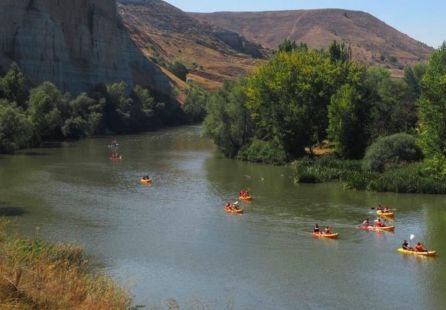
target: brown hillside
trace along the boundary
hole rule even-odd
[[[259,61],[255,59],[263,56],[264,52],[258,45],[249,42],[237,33],[199,22],[182,11],[161,0],[118,0],[118,10],[134,41],[144,54],[166,69],[171,62],[180,61],[192,70],[187,79],[193,80],[209,89],[216,89],[225,80],[230,80],[247,74]]]
[[[325,48],[334,40],[349,42],[352,48],[353,54],[356,59],[369,64],[381,64],[396,69],[401,69],[406,65],[426,60],[432,49],[428,46],[411,38],[386,24],[368,13],[335,9],[281,11],[271,12],[240,12],[190,13],[190,15],[204,22],[236,32],[250,40],[267,48],[274,49],[286,38],[300,42],[304,42],[314,48]]]

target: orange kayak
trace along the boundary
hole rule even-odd
[[[395,228],[395,226],[378,227],[374,226],[360,226],[361,229],[364,230],[372,231],[377,232],[394,232]]]
[[[140,183],[143,185],[148,185],[152,184],[152,179],[140,179]]]
[[[241,200],[248,201],[252,201],[253,200],[252,196],[240,196],[239,199]]]
[[[314,237],[321,238],[337,239],[339,236],[339,234],[337,233],[326,234],[324,233],[312,233]]]
[[[244,213],[244,210],[242,209],[235,209],[231,207],[226,207],[224,208],[225,212],[232,214],[240,215]]]

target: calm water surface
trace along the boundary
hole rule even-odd
[[[0,156],[0,214],[8,216],[17,230],[30,236],[38,236],[51,241],[68,241],[82,244],[107,272],[130,290],[137,304],[164,309],[176,304],[183,309],[444,309],[446,305],[446,196],[380,194],[346,191],[339,184],[307,185],[293,185],[290,168],[243,163],[222,158],[209,141],[201,137],[199,127],[185,127],[147,134],[118,137],[125,160],[113,164],[108,158],[108,138],[89,139],[74,143],[65,143],[60,147],[36,149],[16,156]],[[391,205],[398,210],[396,234],[378,234],[359,231],[356,227],[366,217],[374,215],[370,208],[379,203]],[[441,253],[437,259],[420,259],[402,256],[395,252],[401,241],[413,234]],[[243,187],[250,188],[256,201],[246,206],[246,215],[236,217],[227,215],[223,210],[224,201],[236,199],[236,193]],[[333,226],[341,235],[341,240],[314,240],[309,233],[316,222]],[[152,187],[140,186],[137,181],[144,174],[149,174],[155,180]]]

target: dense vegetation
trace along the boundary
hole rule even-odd
[[[124,82],[107,85],[100,85],[88,93],[83,93],[75,97],[68,93],[61,92],[56,86],[49,82],[45,82],[36,87],[32,88],[28,91],[26,79],[17,66],[13,64],[8,72],[0,79],[0,153],[11,153],[19,149],[36,145],[43,141],[55,139],[77,139],[95,134],[122,133],[128,133],[156,129],[160,127],[185,123],[188,117],[195,121],[203,116],[188,103],[191,115],[186,115],[179,105],[171,102],[167,97],[165,101],[157,100],[148,90],[138,86],[130,90]]]
[[[93,273],[83,251],[79,247],[70,245],[51,245],[41,241],[22,238],[6,233],[4,220],[0,222],[0,309],[128,309],[131,304],[130,298],[126,292],[119,288],[109,279],[103,276]]]
[[[327,51],[310,49],[305,45],[285,40],[270,61],[256,70],[253,74],[237,82],[227,84],[218,92],[211,95],[208,101],[205,123],[205,132],[226,156],[248,161],[279,164],[296,160],[296,181],[301,182],[319,182],[343,179],[350,188],[384,191],[446,193],[441,184],[446,178],[446,44],[433,53],[429,63],[406,68],[404,79],[392,78],[388,69],[377,67],[367,67],[351,60],[350,48],[342,43],[334,42]],[[333,153],[327,161],[315,160],[314,152],[318,145],[328,140],[334,147]]]

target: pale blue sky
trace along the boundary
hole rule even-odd
[[[414,38],[437,48],[446,38],[446,0],[220,0],[168,0],[166,1],[180,8],[185,11],[202,12],[223,11],[252,11],[275,10],[305,9],[322,8],[340,8],[366,11],[374,15],[392,26]]]

